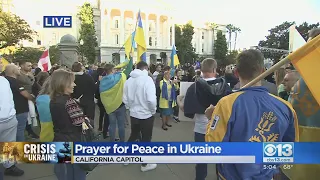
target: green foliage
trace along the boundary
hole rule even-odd
[[[236,57],[238,56],[239,52],[235,50],[232,50],[234,51],[229,52],[226,57],[226,61],[225,65],[235,64],[236,62]]]
[[[32,30],[27,22],[14,14],[3,12],[0,7],[0,49],[10,46],[14,46],[15,45],[21,40],[32,40],[32,36],[35,32]]]
[[[229,38],[228,36],[228,47],[230,52],[232,51],[231,42],[232,42],[231,37],[232,39],[232,33],[235,33],[234,46],[233,50],[237,49],[236,48],[236,44],[238,33],[242,32],[241,31],[241,29],[240,28],[235,26],[232,24],[228,24],[227,26],[226,24],[226,28],[228,33]]]
[[[50,60],[52,65],[54,64],[58,64],[60,61],[60,52],[57,46],[58,45],[52,45],[54,46],[50,46],[49,51]]]
[[[228,47],[225,35],[223,35],[222,31],[218,31],[217,34],[217,40],[216,38],[214,45],[215,43],[214,50],[214,57],[218,62],[221,65],[225,65],[226,63],[226,58],[228,51]]]
[[[27,47],[23,47],[19,49],[13,54],[13,58],[12,61],[15,62],[20,62],[18,61],[22,60],[28,61],[34,63],[38,63],[39,60],[43,52],[43,51],[37,48]]]
[[[80,33],[80,37],[79,41],[83,39],[84,44],[80,47],[80,53],[84,56],[85,56],[89,63],[93,64],[95,62],[96,56],[95,47],[99,46],[98,45],[96,36],[95,31],[95,29],[93,17],[93,9],[90,4],[91,3],[85,3],[81,8],[81,9],[78,15],[81,22],[81,25],[79,33]]]
[[[39,49],[39,48],[26,47],[22,47],[22,48],[17,49],[11,54],[6,54],[5,53],[4,58],[11,62],[19,62],[20,60],[24,60],[28,61],[32,63],[38,63],[39,60],[41,56],[45,49],[43,48]],[[49,52],[50,60],[52,64],[59,63],[59,51],[56,45],[52,46],[50,46]]]
[[[176,25],[175,28],[175,43],[178,53],[177,53],[181,64],[187,63],[187,62],[191,63],[198,57],[196,54],[192,45],[192,41],[194,32],[194,28],[189,22],[188,24],[181,26],[181,27]]]
[[[289,49],[289,29],[291,25],[295,24],[295,22],[287,22],[287,21],[269,30],[269,35],[266,36],[266,40],[262,40],[259,42],[259,46],[263,47],[287,50]],[[320,25],[319,23],[313,24],[309,24],[305,22],[300,25],[296,27],[298,31],[306,41],[308,38],[308,33],[311,29],[319,27]],[[275,60],[273,61],[277,61],[283,54],[282,53],[270,52],[263,52],[265,57],[265,58],[269,58]]]

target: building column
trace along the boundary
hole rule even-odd
[[[167,44],[167,48],[170,48],[171,44],[170,43],[170,32],[171,22],[169,16],[167,19],[167,39],[168,37]]]
[[[172,23],[172,45],[175,45],[175,24],[173,20]]]
[[[160,42],[163,42],[161,41],[163,40],[160,41],[160,15],[157,15],[156,20],[156,30],[157,44],[156,48],[157,46],[157,48],[161,47],[162,49],[162,46],[160,46]]]
[[[202,38],[202,33],[200,28],[197,33],[198,34],[197,38],[198,37],[197,41],[198,41],[197,45],[198,43],[198,49],[197,47],[198,51],[198,54],[201,54],[202,52],[202,40],[201,42]]]
[[[124,44],[124,40],[125,36],[124,38],[125,25],[124,16],[124,12],[121,12],[119,26],[120,30],[119,43],[120,47]]]
[[[103,33],[107,34],[105,35],[106,39],[103,41],[106,41],[106,44],[110,45],[113,44],[113,39],[111,33],[111,29],[113,22],[112,23],[111,12],[111,8],[110,11],[108,9],[107,14],[108,12],[107,17],[106,27]]]
[[[148,23],[149,19],[148,21],[148,15],[149,14],[145,13],[145,22],[144,27],[145,39],[147,47],[149,47],[149,21]]]
[[[101,38],[100,36],[101,40],[100,43],[103,44],[105,43],[106,39],[106,30],[108,26],[106,23],[107,22],[106,19],[107,17],[105,16],[109,16],[107,15],[109,14],[105,15],[105,10],[103,10],[105,9],[101,10],[100,17],[101,15],[101,22],[100,20],[101,24]]]

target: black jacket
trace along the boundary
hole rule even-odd
[[[195,114],[204,114],[206,109],[207,108],[211,105],[216,105],[221,98],[233,92],[232,91],[232,90],[224,78],[217,78],[217,79],[210,81],[205,81],[204,79],[200,79],[189,87],[186,93],[185,99],[184,102],[184,114],[186,117],[193,118]]]
[[[66,109],[66,104],[67,102],[71,97],[67,95],[62,95],[55,98],[53,98],[50,102],[50,110],[54,127],[54,142],[74,142],[81,141],[82,126],[76,126],[72,124],[70,117]]]

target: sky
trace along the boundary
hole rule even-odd
[[[191,18],[193,21],[206,22],[206,21],[224,24],[232,24],[241,29],[241,32],[238,36],[237,49],[248,48],[257,45],[260,40],[264,40],[268,34],[268,30],[280,24],[285,21],[295,21],[298,25],[305,21],[309,23],[316,23],[320,21],[320,0],[170,0],[173,7],[175,8],[174,15],[176,23],[184,23]],[[180,7],[182,3],[184,6]]]
[[[164,2],[164,6],[170,5],[173,9],[173,16],[177,24],[183,24],[190,20],[199,24],[207,22],[212,22],[220,24],[232,24],[241,29],[241,32],[238,36],[237,45],[237,49],[250,48],[248,47],[257,45],[260,40],[264,40],[268,34],[268,30],[285,21],[295,21],[298,25],[305,21],[309,23],[316,23],[320,21],[320,0],[153,0],[154,3]],[[13,0],[19,3],[16,7],[20,12],[24,12],[23,17],[29,18],[36,17],[40,17],[42,13],[64,15],[76,10],[71,4],[81,4],[85,1],[91,1],[95,2],[97,0],[57,0],[53,1],[49,0]],[[63,2],[64,6],[59,5],[59,8],[36,8],[39,7],[52,7],[58,4],[57,2]],[[130,2],[133,3],[145,4],[147,0],[137,0]],[[33,9],[33,14],[25,9]],[[106,2],[109,0],[101,0]]]

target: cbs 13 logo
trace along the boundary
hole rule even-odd
[[[293,144],[289,143],[266,143],[264,147],[264,156],[275,157],[288,157],[293,156],[294,149],[293,148]]]

